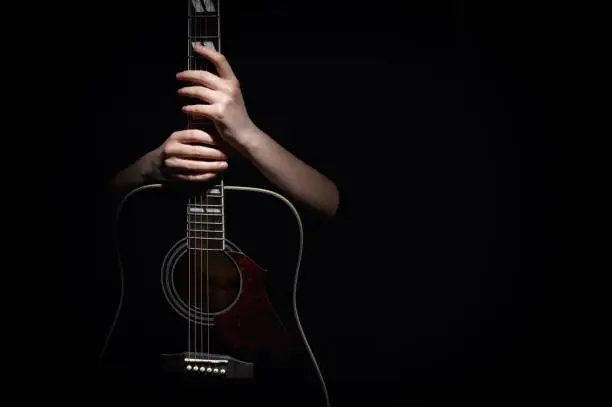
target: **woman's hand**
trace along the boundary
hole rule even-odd
[[[209,134],[201,130],[193,129],[188,129],[175,132],[157,149],[153,151],[152,178],[162,181],[182,180],[187,181],[206,181],[214,177],[220,172],[228,168],[227,155],[219,148],[216,140]]]
[[[231,146],[238,150],[242,150],[253,140],[249,140],[256,134],[254,125],[247,112],[238,80],[234,74],[225,56],[213,49],[195,43],[194,47],[195,51],[212,62],[215,66],[219,77],[212,72],[201,70],[189,70],[181,72],[176,75],[179,80],[191,82],[195,85],[184,87],[178,90],[179,95],[195,98],[208,103],[200,104],[187,105],[182,108],[184,112],[195,117],[204,117],[214,121],[220,136]]]

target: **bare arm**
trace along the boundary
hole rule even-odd
[[[339,204],[339,193],[335,183],[312,167],[298,158],[283,147],[261,130],[255,128],[249,131],[253,133],[248,137],[249,143],[239,147],[240,151],[271,183],[290,196],[308,207],[325,216],[333,217]],[[227,168],[227,163],[223,160],[224,154],[219,150],[215,154],[212,148],[208,151],[204,151],[199,157],[211,160],[207,168],[195,173],[188,174],[186,169],[181,173],[173,172],[168,168],[169,154],[167,145],[174,141],[178,134],[184,134],[190,130],[174,133],[164,145],[145,154],[129,166],[117,173],[111,181],[111,186],[116,192],[121,193],[143,184],[151,182],[166,181],[172,176],[191,181],[203,181],[213,178],[218,172]],[[188,161],[184,161],[184,166],[189,167]]]
[[[109,186],[112,191],[117,195],[121,195],[130,190],[141,185],[148,183],[155,180],[154,173],[157,166],[156,149],[145,154],[130,165],[117,173],[110,179]]]
[[[253,123],[247,113],[238,81],[224,56],[213,49],[195,45],[195,50],[215,64],[219,77],[211,72],[194,70],[177,73],[178,80],[191,82],[192,86],[187,86],[178,90],[179,94],[201,100],[208,103],[183,106],[183,111],[193,116],[200,116],[213,120],[223,142],[244,156],[275,186],[292,198],[318,213],[330,217],[334,216],[339,204],[339,191],[334,182],[287,150]],[[204,181],[212,178],[227,167],[227,155],[222,152],[221,143],[214,136],[199,130],[185,130],[173,134],[161,147],[146,154],[115,177],[113,184],[115,188],[122,190],[150,180],[164,180],[176,178],[186,181]],[[191,145],[193,143],[205,143],[207,147]],[[202,157],[209,161],[201,161]]]
[[[179,181],[199,182],[209,180],[228,167],[227,156],[214,137],[203,131],[195,129],[188,129],[172,133],[162,145],[146,153],[131,164],[117,173],[110,181],[110,187],[113,192],[120,195],[142,184],[154,182]]]
[[[247,138],[249,142],[242,148],[242,154],[251,161],[268,180],[280,189],[298,201],[326,216],[331,217],[335,215],[339,202],[339,192],[335,183],[327,177],[294,155],[261,130],[255,128]]]

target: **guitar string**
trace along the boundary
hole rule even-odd
[[[204,252],[204,244],[202,238],[202,229],[205,225],[203,215],[201,211],[203,211],[201,194],[199,192],[194,196],[196,197],[198,216],[199,221],[196,236],[199,248],[197,255],[197,265],[195,275],[199,282],[198,286],[195,290],[197,299],[199,295],[199,298],[194,306],[194,319],[193,321],[196,334],[196,342],[200,347],[199,352],[203,351],[201,344],[201,325],[198,325],[202,314],[202,268]],[[194,14],[194,22],[193,37],[191,41],[191,45],[193,54],[193,69],[196,70],[200,69],[197,56],[197,52],[193,52],[195,49],[195,44],[199,43],[200,11],[196,6]],[[196,127],[199,128],[200,124],[195,117]],[[190,87],[195,84],[189,83]],[[197,357],[199,358],[199,353]]]
[[[204,352],[203,341],[203,330],[202,326],[203,308],[203,300],[202,273],[204,258],[207,254],[205,250],[205,243],[202,237],[202,231],[203,227],[206,227],[207,219],[203,216],[203,212],[198,212],[200,215],[200,221],[201,221],[198,234],[198,239],[200,247],[199,256],[199,266],[197,274],[199,281],[199,295],[198,312],[194,321],[195,325],[199,323],[199,330],[200,336],[199,340],[200,344],[200,353]],[[201,16],[196,13],[195,40],[199,45],[201,40],[199,37],[201,29]],[[198,193],[199,203],[199,210],[205,211],[203,203],[202,195]],[[198,70],[201,68],[198,63],[197,53],[194,53],[194,61],[195,69]]]
[[[208,262],[210,254],[209,252],[208,229],[210,221],[208,210],[208,185],[205,190],[205,196],[203,204],[205,217],[206,221],[206,225],[204,235],[204,240],[205,250],[203,250],[204,260],[205,258],[204,268],[206,275],[205,285],[206,289],[206,301],[208,301]],[[201,329],[201,334],[202,352],[204,348],[204,332],[203,334],[205,319],[208,314],[208,309],[204,307],[203,300],[200,309],[202,310],[201,314],[203,318],[200,325]],[[204,300],[204,293],[203,291],[201,299]],[[204,26],[206,23],[206,18],[204,18]],[[205,121],[203,121],[203,126],[205,129],[204,125]],[[207,333],[208,331],[208,324],[207,326]],[[203,65],[202,68],[206,68]],[[203,277],[201,276],[201,282]]]
[[[193,251],[192,244],[193,229],[197,228],[197,223],[193,221],[193,216],[191,211],[188,209],[192,207],[191,195],[189,196],[188,203],[187,219],[188,265],[188,319],[187,323],[188,329],[188,359],[193,357],[191,350],[191,321],[192,303],[191,299],[192,289],[191,285],[192,273],[191,259]],[[190,41],[192,26],[193,27],[191,1],[187,0],[188,8],[188,21],[187,40],[188,44],[187,53],[187,70],[191,69],[191,49],[189,45]],[[191,128],[191,116],[188,116],[187,121],[187,128]]]
[[[209,260],[210,252],[207,250],[206,263],[206,302],[207,300],[206,309],[206,316],[210,315],[210,294],[209,283],[210,285],[209,276]],[[208,212],[209,204],[209,188],[206,191],[206,211],[207,217],[206,238],[207,248],[209,248],[208,241],[209,243],[209,224],[208,226],[209,220]],[[210,359],[210,326],[208,323],[206,326],[207,342],[207,358]],[[208,31],[208,19],[206,15],[204,18],[204,36],[207,37]],[[206,40],[203,42],[207,44]]]
[[[198,331],[197,320],[199,303],[198,302],[198,294],[201,295],[201,286],[198,291],[197,284],[198,278],[202,276],[200,273],[202,258],[202,242],[199,237],[201,232],[196,232],[196,245],[199,247],[195,254],[196,260],[196,265],[194,269],[194,278],[196,282],[194,289],[195,298],[193,319],[194,329],[195,355],[196,359],[198,356],[198,345],[199,341],[198,336]],[[192,46],[193,64],[193,68],[198,70],[196,54],[193,50],[193,45],[194,41],[197,41],[198,28],[199,24],[198,12],[196,8],[194,15],[194,25],[193,36],[195,37],[191,42]],[[201,228],[202,217],[200,212],[196,209],[198,224],[197,229]],[[194,199],[196,204],[197,209],[199,204],[198,200],[199,196],[195,195]],[[196,122],[193,127],[197,127],[197,121],[192,116],[192,120]],[[201,285],[201,278],[200,279],[200,287]]]
[[[200,325],[201,335],[202,352],[204,353],[204,326],[208,312],[204,305],[204,295],[208,296],[208,270],[209,244],[207,236],[210,221],[209,217],[207,201],[208,189],[210,184],[206,185],[204,192],[201,196],[205,219],[205,227],[202,233],[202,241],[205,248],[203,252],[205,259],[202,265],[200,278],[203,279],[206,274],[205,281],[206,292],[201,288],[202,298],[200,305],[202,320]],[[205,0],[202,0],[202,6],[203,8],[201,18],[202,20],[198,32],[199,39],[198,44],[204,46],[206,45],[206,40],[202,37],[206,26],[206,13],[209,11]],[[206,61],[200,57],[200,63],[199,70],[207,70]],[[200,118],[203,130],[207,129],[206,125],[207,123],[205,119]],[[208,349],[206,346],[206,359],[208,359]],[[198,101],[198,103],[206,103],[202,101]]]
[[[203,221],[201,231],[199,233],[199,237],[201,249],[200,256],[200,266],[198,274],[200,279],[200,285],[199,290],[200,294],[199,311],[200,352],[204,353],[204,347],[203,340],[204,336],[203,329],[205,314],[203,303],[204,303],[204,292],[202,284],[204,269],[204,256],[208,261],[208,243],[206,239],[204,230],[208,228],[209,221],[204,199],[204,194],[199,194],[200,204]],[[202,44],[202,40],[201,36],[202,32],[202,28],[201,19],[204,18],[203,15],[198,15],[197,19],[198,23],[196,31],[197,40],[195,41],[200,45]],[[201,70],[203,67],[203,61],[196,64],[196,70]],[[200,126],[204,127],[202,120]],[[197,61],[201,61],[199,57],[198,57]]]
[[[220,229],[221,233],[220,242],[220,249],[224,252],[225,248],[225,215],[224,186],[224,179],[225,173],[222,173],[219,184],[219,188],[220,214]],[[220,52],[222,51],[221,44],[221,15],[220,6],[221,0],[217,0],[216,17],[216,31],[218,51]],[[224,253],[220,254],[224,255]]]
[[[216,14],[217,28],[216,33],[217,47],[217,51],[221,52],[220,36],[221,36],[219,27],[220,21],[220,9],[219,11],[220,0],[212,2],[213,6],[216,6],[213,11],[213,16],[215,12]],[[224,207],[220,206],[219,218],[220,224],[219,228],[223,231]],[[219,191],[219,195],[223,195],[223,185],[222,174],[219,180],[218,185]],[[207,332],[207,343],[208,351],[210,354],[210,325]],[[207,305],[210,313],[210,294],[209,289],[207,284],[207,295],[208,303]],[[220,251],[224,246],[224,240],[219,240],[221,249],[217,248]],[[221,233],[221,238],[224,238],[224,233]],[[212,40],[213,47],[214,49],[214,40]],[[219,253],[220,257],[223,253]],[[209,31],[206,31],[207,36]],[[208,281],[208,274],[207,276],[207,283]],[[208,18],[206,21],[208,22]]]

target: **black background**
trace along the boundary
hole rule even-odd
[[[271,1],[222,3],[222,49],[239,78],[250,115],[258,126],[338,183],[343,207],[330,239],[317,221],[309,223],[318,242],[308,246],[299,295],[303,322],[328,383],[333,401],[356,400],[399,401],[419,405],[466,403],[486,405],[513,405],[527,398],[541,402],[563,396],[568,389],[557,386],[564,365],[556,356],[555,318],[547,279],[556,261],[553,185],[557,153],[541,127],[542,102],[536,68],[538,14],[526,4],[477,2],[327,2],[315,3]],[[61,6],[45,17],[54,41],[45,44],[47,80],[39,81],[45,89],[49,127],[63,130],[61,184],[51,184],[63,232],[63,280],[51,297],[60,304],[59,313],[35,329],[57,356],[66,372],[47,382],[60,397],[67,384],[76,385],[93,362],[111,313],[116,288],[93,253],[101,249],[90,204],[98,199],[101,180],[161,143],[183,121],[174,74],[184,68],[185,5],[123,1]],[[242,185],[265,185],[265,181],[243,162],[237,162],[233,180]],[[360,360],[364,355],[378,360],[373,367]],[[271,234],[258,242],[275,242]],[[53,233],[49,247],[60,240]]]

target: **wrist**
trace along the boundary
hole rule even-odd
[[[160,149],[155,149],[142,156],[129,166],[118,172],[109,181],[107,185],[115,193],[122,193],[136,186],[148,183],[154,181],[158,181],[162,180],[161,175],[161,160],[162,158]]]
[[[159,181],[163,179],[161,171],[162,165],[161,166],[162,157],[162,153],[160,147],[150,151],[143,156],[139,161],[138,166],[138,170],[140,177],[144,182]]]
[[[238,148],[243,155],[249,159],[256,155],[257,151],[261,150],[266,141],[267,135],[262,131],[254,125],[253,126],[244,131],[240,140]]]

